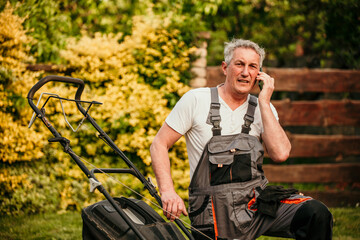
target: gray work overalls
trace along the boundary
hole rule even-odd
[[[258,138],[249,134],[251,124],[254,120],[254,114],[257,103],[256,97],[250,96],[247,112],[244,117],[245,122],[241,133],[232,135],[221,135],[220,120],[220,106],[217,88],[211,88],[211,103],[208,121],[212,126],[213,136],[206,145],[191,181],[189,188],[189,215],[193,227],[205,231],[214,227],[215,236],[221,238],[228,238],[232,239],[244,236],[249,229],[255,213],[248,205],[254,197],[258,195],[261,190],[265,188],[268,181],[264,175],[262,168],[264,150],[262,145]]]

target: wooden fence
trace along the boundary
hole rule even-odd
[[[293,184],[298,183],[318,183],[324,186],[324,190],[301,191],[305,194],[321,200],[330,207],[339,206],[354,206],[360,204],[360,89],[360,71],[329,69],[288,69],[267,68],[263,70],[276,79],[273,104],[278,111],[280,122],[286,131],[293,147],[289,159],[285,164],[268,163],[264,165],[264,171],[270,182]],[[215,86],[226,80],[220,67],[207,67],[207,87]],[[253,94],[259,93],[257,87]]]

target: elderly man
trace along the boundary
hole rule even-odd
[[[153,167],[159,187],[165,216],[171,221],[183,214],[188,215],[183,201],[175,191],[171,175],[168,151],[175,142],[184,134],[189,158],[191,182],[189,188],[189,215],[194,229],[193,234],[196,239],[253,239],[263,235],[267,235],[300,239],[332,239],[332,215],[322,203],[309,197],[299,195],[295,189],[285,189],[275,186],[267,186],[268,181],[262,169],[262,164],[265,146],[270,158],[276,162],[283,162],[288,158],[291,148],[290,142],[278,121],[278,115],[270,101],[274,88],[274,78],[261,71],[262,64],[266,52],[251,40],[235,39],[225,45],[222,69],[226,78],[225,83],[213,88],[202,88],[190,90],[178,102],[157,134],[150,149]],[[260,81],[264,84],[257,98],[249,94],[252,88]]]

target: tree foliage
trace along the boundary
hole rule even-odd
[[[240,38],[251,39],[266,48],[268,55],[265,65],[280,67],[324,67],[347,68],[360,68],[359,56],[360,51],[357,45],[360,39],[360,21],[359,17],[360,7],[359,1],[353,0],[346,1],[332,0],[311,1],[307,0],[294,1],[282,0],[220,0],[216,1],[188,1],[194,6],[202,6],[193,8],[186,8],[200,10],[207,29],[212,32],[212,36],[209,51],[216,54],[210,54],[209,64],[218,65],[222,58],[219,43],[235,37]]]
[[[360,51],[357,45],[360,39],[360,20],[358,16],[360,11],[359,0],[320,0],[316,1],[304,0],[295,1],[283,0],[215,0],[211,1],[181,0],[166,0],[162,1],[136,0],[129,1],[121,0],[102,1],[98,0],[80,0],[76,1],[62,0],[58,1],[52,0],[37,1],[33,0],[22,0],[16,11],[22,17],[28,16],[24,23],[26,30],[31,30],[31,35],[39,41],[32,48],[32,53],[36,53],[37,60],[41,62],[60,62],[59,51],[65,47],[65,39],[70,36],[78,36],[83,30],[90,34],[95,32],[114,33],[122,32],[124,37],[131,32],[133,15],[146,15],[146,9],[152,8],[155,13],[172,14],[182,18],[179,28],[186,43],[194,41],[196,31],[208,31],[212,34],[209,46],[209,57],[208,61],[210,65],[219,65],[222,59],[223,42],[235,37],[254,40],[266,48],[268,55],[266,65],[280,67],[314,67],[359,68],[359,59]],[[13,6],[19,1],[12,0]]]
[[[31,45],[31,52],[35,57],[37,62],[54,63],[61,63],[60,51],[65,48],[67,37],[79,37],[83,32],[92,35],[98,32],[105,33],[122,33],[124,37],[131,33],[133,22],[132,17],[138,15],[146,15],[148,9],[153,7],[155,12],[161,13],[163,3],[158,2],[155,6],[151,0],[134,0],[130,1],[122,0],[112,0],[108,1],[94,0],[80,0],[76,1],[68,0],[44,0],[40,1],[36,0],[8,0],[15,8],[15,13],[24,18],[24,27],[28,34],[37,40],[36,44]],[[183,17],[178,14],[173,14],[177,9],[168,8],[165,14],[172,15],[173,19],[172,24],[182,31],[182,40],[188,45],[193,43],[196,33],[201,27],[196,18]],[[5,6],[6,1],[0,3],[0,12]]]

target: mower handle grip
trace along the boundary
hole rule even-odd
[[[81,95],[84,89],[84,84],[83,80],[75,78],[70,77],[58,76],[54,75],[50,75],[48,76],[47,76],[38,81],[30,90],[27,96],[27,97],[29,100],[33,100],[33,97],[35,94],[42,86],[51,81],[61,82],[68,83],[72,83],[78,85],[78,88],[75,97],[76,100],[80,100],[81,99]]]

